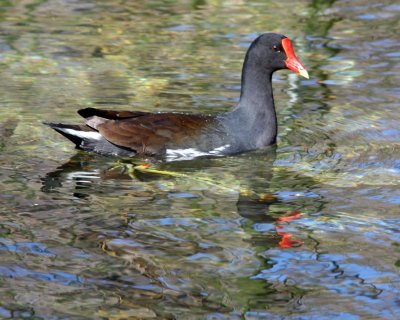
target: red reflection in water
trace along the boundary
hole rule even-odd
[[[282,236],[281,240],[278,247],[281,248],[290,248],[294,246],[298,246],[304,243],[303,241],[298,240],[294,240],[292,239],[293,235],[290,233],[282,231],[283,227],[280,223],[288,222],[292,220],[297,219],[301,217],[301,213],[299,211],[295,211],[293,212],[289,212],[284,215],[277,220],[276,223],[277,234],[281,236]]]

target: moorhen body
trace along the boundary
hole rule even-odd
[[[297,58],[292,48],[290,39],[282,35],[273,33],[265,33],[254,40],[247,51],[242,70],[241,89],[240,101],[235,109],[229,112],[216,115],[208,115],[173,113],[154,113],[135,111],[121,111],[103,110],[92,108],[81,109],[77,112],[86,119],[85,125],[71,125],[51,123],[47,124],[73,142],[78,149],[119,156],[145,155],[174,157],[179,158],[192,158],[196,156],[213,155],[223,155],[243,152],[265,147],[275,143],[277,134],[277,123],[272,88],[272,75],[274,71],[287,68],[307,78],[309,74]]]

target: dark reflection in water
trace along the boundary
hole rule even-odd
[[[285,223],[302,216],[300,212],[277,212],[270,214],[269,209],[270,205],[286,201],[269,192],[268,181],[272,180],[272,170],[276,151],[272,149],[265,153],[254,153],[250,158],[246,155],[231,159],[203,159],[161,164],[160,169],[176,172],[189,172],[194,176],[199,171],[217,168],[227,162],[246,160],[247,167],[235,173],[232,179],[236,185],[240,185],[240,190],[230,201],[236,204],[236,210],[229,215],[231,221],[226,220],[222,215],[217,219],[218,211],[204,217],[201,212],[209,210],[207,205],[198,204],[199,218],[168,217],[160,216],[152,219],[135,213],[137,203],[127,204],[118,203],[114,209],[128,211],[125,221],[118,225],[118,229],[108,230],[108,234],[93,232],[79,236],[79,241],[87,241],[104,236],[101,247],[112,257],[119,257],[129,261],[129,269],[117,270],[103,279],[118,284],[122,283],[136,287],[137,281],[146,283],[147,290],[160,295],[163,299],[175,301],[179,296],[179,303],[192,307],[197,306],[212,311],[225,312],[233,310],[221,300],[213,297],[217,293],[214,281],[233,281],[233,270],[255,275],[272,267],[273,263],[260,259],[257,255],[272,248],[286,248],[301,245],[303,241],[292,239],[297,236],[285,231]],[[123,180],[135,185],[135,181],[127,180],[127,174],[116,175],[115,170],[98,171],[102,161],[109,162],[110,158],[101,158],[91,155],[79,153],[64,165],[46,176],[43,180],[43,191],[53,193],[69,183],[68,190],[73,190],[72,196],[85,200],[95,193],[105,193],[104,189],[95,184],[100,176],[103,181],[110,180],[113,185]],[[277,300],[288,301],[300,299],[303,293],[288,283],[283,290],[275,289],[273,283],[260,282],[260,287],[254,293],[248,292],[254,299],[250,306],[255,308]],[[182,193],[175,190],[164,190],[168,194],[166,199],[148,192],[138,191],[140,197],[150,201],[157,201],[163,212],[172,206],[168,199],[181,198],[194,204],[207,199],[196,191]],[[243,241],[251,245],[240,248],[220,243],[214,232],[227,232],[235,234],[236,241]],[[172,178],[142,172],[138,178],[145,183],[161,183]],[[243,290],[247,290],[248,282],[245,276],[242,280],[236,279],[229,286],[239,294]],[[201,181],[192,180],[193,187],[202,191]],[[176,256],[180,256],[179,266],[168,260]],[[201,230],[205,227],[211,238],[204,237]],[[103,288],[102,281],[96,280],[98,286]],[[299,177],[292,183],[301,184]],[[306,179],[305,185],[310,185],[310,180]],[[287,196],[289,204],[294,199]],[[232,301],[232,308],[238,302]],[[216,198],[218,206],[221,200]],[[96,173],[90,170],[95,167]]]
[[[303,297],[316,289],[308,286],[320,285],[318,279],[311,278],[300,284],[293,278],[276,278],[293,258],[293,263],[305,263],[311,271],[320,269],[332,276],[332,286],[342,283],[343,293],[348,291],[346,283],[360,296],[373,297],[379,296],[381,290],[360,275],[349,275],[336,257],[329,258],[319,249],[320,243],[313,235],[313,228],[303,230],[287,226],[292,221],[304,218],[304,212],[323,212],[325,201],[323,197],[311,191],[316,182],[289,172],[274,177],[273,166],[276,154],[274,149],[267,152],[258,152],[241,156],[215,159],[201,159],[171,163],[159,163],[158,168],[172,172],[186,172],[195,178],[199,171],[220,169],[238,162],[248,165],[243,170],[235,173],[232,180],[239,191],[227,198],[226,189],[217,197],[212,197],[199,179],[190,181],[191,191],[187,191],[187,181],[156,174],[139,173],[138,180],[132,180],[126,173],[118,174],[110,166],[110,159],[81,153],[43,179],[43,191],[54,194],[67,185],[72,192],[71,196],[93,202],[92,195],[109,194],[115,188],[120,191],[133,188],[133,193],[127,202],[123,195],[112,207],[115,212],[126,212],[126,217],[116,222],[107,221],[105,226],[98,229],[104,222],[93,217],[83,220],[87,230],[75,235],[74,248],[87,243],[100,244],[102,250],[113,259],[125,261],[119,268],[113,261],[113,270],[100,278],[98,271],[90,271],[82,281],[85,288],[89,283],[98,289],[118,291],[124,301],[131,301],[133,295],[136,304],[146,305],[149,298],[164,301],[151,309],[166,317],[172,305],[177,304],[194,312],[198,311],[236,314],[237,308],[243,306],[242,295],[252,299],[245,303],[247,307],[256,310],[272,303],[276,308],[290,305],[293,310],[302,309]],[[184,211],[192,209],[190,216],[182,217],[171,212],[168,216],[153,212],[143,215],[138,207],[144,201],[153,208],[156,202],[162,213],[184,203]],[[270,183],[279,180],[279,189],[304,190],[300,193],[272,193]],[[162,194],[155,190],[139,190],[135,184],[140,182],[146,185],[151,183],[162,188]],[[306,242],[308,249],[276,256],[278,250],[301,247]],[[225,217],[222,202],[230,201],[230,210],[237,208]],[[185,184],[184,192],[179,190],[180,183]],[[207,203],[212,198],[216,205]],[[172,183],[170,188],[161,184]],[[277,207],[271,212],[270,207]],[[224,297],[223,292],[230,294]]]

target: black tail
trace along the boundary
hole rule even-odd
[[[89,127],[84,125],[73,125],[58,123],[52,123],[44,122],[45,125],[47,125],[55,130],[71,141],[79,148],[82,144],[83,140],[85,140],[84,133],[87,132],[97,132],[95,131]],[[78,134],[81,132],[83,134]]]
[[[57,123],[45,123],[43,124],[47,125],[55,130],[74,143],[77,149],[88,151],[94,151],[98,153],[107,155],[130,156],[135,154],[134,151],[127,149],[123,147],[119,147],[111,143],[101,136],[99,132],[85,125],[73,125]]]

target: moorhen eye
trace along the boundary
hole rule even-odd
[[[145,155],[150,156],[165,156],[166,160],[175,160],[192,159],[198,156],[228,155],[261,148],[275,143],[277,134],[277,122],[272,90],[272,73],[285,67],[307,78],[308,74],[306,70],[296,57],[290,39],[276,33],[267,33],[254,40],[247,52],[242,71],[242,84],[239,104],[234,110],[214,115],[165,112],[164,113],[152,112],[116,110],[103,110],[92,108],[81,109],[77,112],[85,119],[84,123],[79,125],[56,123],[46,123],[52,128],[74,143],[76,148],[108,155],[123,156]],[[276,52],[286,52],[286,57],[283,64],[281,59],[271,59],[271,51]],[[259,67],[260,58],[264,64],[264,68]]]
[[[280,50],[275,44],[272,49],[274,52],[278,52],[278,53],[282,51]]]

